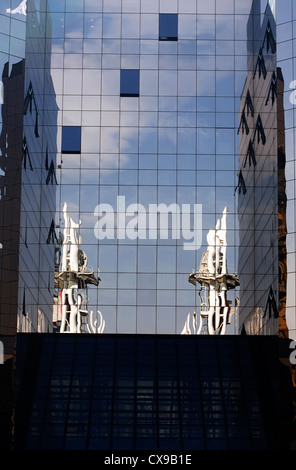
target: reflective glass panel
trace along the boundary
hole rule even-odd
[[[64,126],[62,130],[62,153],[80,153],[81,149],[81,127],[79,126]]]
[[[121,70],[120,79],[120,95],[123,96],[139,96],[139,70],[132,69],[129,69],[125,70]]]
[[[177,14],[167,13],[161,13],[159,16],[159,40],[164,41],[173,41],[178,39],[178,16]]]

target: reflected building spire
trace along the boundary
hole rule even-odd
[[[56,293],[54,307],[53,321],[57,326],[60,333],[103,333],[105,328],[105,321],[100,311],[97,311],[97,315],[88,311],[88,285],[98,286],[100,281],[100,277],[94,275],[94,271],[88,267],[86,254],[80,247],[82,243],[82,238],[78,231],[81,224],[80,219],[77,223],[69,216],[67,202],[63,206],[64,229],[62,238],[60,236],[62,253],[61,260],[61,264],[55,274],[55,283]]]
[[[12,14],[21,14],[26,16],[27,4],[27,0],[23,0],[16,8],[12,9],[9,8],[5,10],[7,11],[5,12]]]
[[[196,286],[197,282],[200,284],[199,296],[200,296],[200,312],[199,317],[194,309],[192,320],[193,334],[199,334],[205,332],[210,335],[218,334],[225,335],[227,324],[231,324],[232,315],[236,313],[237,303],[234,307],[227,298],[227,291],[233,289],[239,285],[239,278],[234,274],[227,273],[227,219],[228,209],[226,206],[223,211],[222,217],[218,219],[215,229],[210,229],[207,235],[208,249],[203,254],[198,272],[192,272],[189,277],[189,282]],[[191,316],[189,312],[182,334],[191,334],[190,324]]]

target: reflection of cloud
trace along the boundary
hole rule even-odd
[[[83,95],[89,96],[94,95],[100,95],[101,77],[101,71],[97,69],[83,69]]]
[[[118,154],[111,154],[107,153],[109,154],[101,154],[99,158],[100,160],[99,164],[101,168],[112,171],[114,169],[118,169],[119,167],[119,158]]]
[[[98,216],[93,214],[98,202],[94,200],[90,201],[89,208],[89,212],[84,212],[79,215],[79,217],[81,220],[81,229],[87,229],[92,228],[93,230],[96,221],[98,220]],[[109,223],[112,223],[112,219],[113,215],[108,213],[108,217],[110,215]]]
[[[123,152],[137,153],[138,149],[138,129],[133,127],[127,127],[125,128],[121,128],[120,135],[120,151]]]
[[[119,152],[119,129],[114,127],[105,127],[101,128],[101,152],[104,153],[115,153]],[[92,146],[88,144],[89,148]]]
[[[175,128],[162,127],[164,128],[159,128],[159,140],[164,144],[171,144],[174,146],[176,145],[177,139],[177,129]]]
[[[65,37],[68,38],[82,38],[83,36],[83,16],[79,13],[75,13],[71,12],[66,15],[65,30]]]
[[[105,13],[103,19],[103,37],[118,38],[120,37],[121,25],[121,15],[116,13],[109,14]]]
[[[79,169],[74,169],[76,168],[71,169],[67,169],[69,168],[63,170],[60,178],[61,182],[61,184],[65,186],[68,185],[78,184],[80,175],[79,174]]]
[[[197,96],[214,96],[215,94],[215,74],[211,71],[197,71]]]
[[[84,36],[87,38],[92,38],[92,37],[96,38],[101,37],[102,33],[102,14],[97,14],[91,13],[93,14],[85,14],[84,29]],[[99,51],[95,50],[92,52],[97,52]],[[88,52],[90,52],[89,48]],[[89,43],[88,46],[89,47]]]
[[[158,34],[158,23],[156,14],[149,14],[145,13],[147,14],[142,15],[141,22],[141,38],[149,39],[153,39],[157,38]]]
[[[221,39],[234,40],[234,28],[233,15],[217,15],[216,18],[216,38]]]
[[[122,19],[122,37],[129,38],[138,39],[140,34],[140,27],[138,15],[132,14],[134,13],[130,14],[123,13],[121,17]]]
[[[194,128],[180,128],[178,131],[178,150],[183,153],[195,153],[196,149],[196,132]]]
[[[119,95],[120,71],[118,70],[103,70],[102,73],[102,94],[105,95]],[[89,93],[90,95],[90,90]]]
[[[197,17],[197,37],[201,39],[214,39],[215,35],[215,16],[213,15],[202,15],[199,17]]]

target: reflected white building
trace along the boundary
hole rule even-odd
[[[228,300],[228,293],[230,289],[235,289],[239,284],[239,280],[236,274],[228,272],[227,263],[227,221],[228,209],[226,206],[223,211],[222,217],[218,219],[215,229],[210,229],[207,236],[208,246],[207,250],[202,255],[198,272],[192,272],[189,276],[189,282],[195,286],[199,284],[198,294],[200,298],[200,307],[198,313],[195,306],[192,318],[193,334],[225,335],[227,330],[227,325],[231,323],[233,314],[236,315],[239,300],[236,296],[235,305],[232,306],[232,302]],[[189,313],[185,324],[181,334],[191,334],[191,325],[190,327],[191,314]]]
[[[82,249],[82,238],[79,232],[81,221],[76,224],[70,216],[69,218],[67,203],[64,203],[62,208],[64,219],[64,225],[63,234],[60,234],[59,241],[57,248],[59,255],[55,268],[55,294],[53,316],[53,322],[60,333],[103,333],[105,328],[105,321],[102,314],[99,310],[95,313],[88,310],[88,285],[98,286],[101,279],[99,275],[95,275],[94,270],[88,267],[87,255]]]

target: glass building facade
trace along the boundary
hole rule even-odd
[[[279,329],[279,232],[279,180],[278,167],[278,117],[282,96],[280,92],[277,64],[276,31],[274,16],[269,4],[264,12],[264,16],[260,16],[260,5],[254,2],[248,26],[248,37],[257,39],[249,43],[248,71],[241,99],[239,131],[240,140],[239,145],[238,194],[239,243],[238,258],[238,274],[240,281],[239,331],[244,331],[248,334],[276,334]]]
[[[1,17],[1,78],[1,193],[1,258],[0,281],[1,295],[0,334],[10,338],[18,331],[30,331],[43,332],[52,330],[52,293],[54,286],[54,250],[49,242],[51,228],[54,224],[56,201],[56,184],[54,180],[57,150],[57,108],[50,70],[51,46],[51,24],[46,2],[40,1],[37,10],[33,1],[25,3],[26,9],[16,8],[8,0],[2,4]],[[10,348],[7,343],[5,349],[7,353]]]
[[[276,335],[293,338],[295,329],[294,116],[294,1],[288,0],[113,0],[3,0],[0,13],[1,119],[0,341],[4,341],[6,384],[14,384],[14,352],[16,348],[16,427],[13,426],[11,392],[0,413],[7,428],[13,428],[19,448],[144,449],[268,449],[276,447],[276,416],[285,414],[288,438],[295,414],[289,369],[284,413],[277,408],[278,361],[265,354],[275,352]],[[208,234],[227,212],[227,272],[238,276],[229,296],[229,307],[238,306],[227,329],[228,339],[221,335],[193,338],[181,335],[188,314],[203,308],[200,289],[188,281],[208,253]],[[79,234],[79,261],[101,280],[88,286],[88,311],[101,311],[105,321],[104,335],[76,335],[50,334],[61,327],[59,278],[65,226],[65,208]]]
[[[189,274],[199,268],[203,254],[208,248],[208,236],[227,206],[227,272],[238,274],[240,285],[229,294],[231,305],[240,305],[227,329],[228,333],[274,334],[278,332],[279,291],[284,292],[286,288],[279,275],[278,212],[279,177],[277,165],[279,95],[275,98],[275,75],[282,59],[281,49],[277,63],[275,8],[274,2],[246,1],[242,2],[142,0],[36,2],[29,0],[17,6],[8,1],[1,15],[3,26],[3,66],[6,71],[15,63],[23,63],[23,103],[18,110],[21,153],[23,169],[19,182],[18,210],[22,214],[8,234],[1,236],[9,240],[12,266],[7,268],[4,261],[7,257],[2,249],[3,273],[10,272],[15,278],[15,290],[5,304],[18,314],[17,331],[51,331],[51,303],[54,310],[53,328],[59,328],[61,317],[59,310],[60,286],[54,282],[53,270],[58,271],[64,227],[63,207],[66,203],[69,215],[79,227],[80,247],[87,258],[89,269],[100,273],[101,283],[88,287],[88,310],[103,313],[106,333],[181,333],[188,314],[201,308],[200,291],[187,281]],[[247,95],[256,113],[243,123]],[[258,141],[253,168],[249,148],[252,134]],[[10,209],[3,196],[3,225],[7,231]],[[2,154],[12,152],[4,129],[2,133]],[[4,324],[15,321],[14,314],[3,311],[1,317]],[[274,302],[277,306],[268,317],[264,314]],[[4,85],[1,90],[6,103],[11,101],[4,97],[10,87]],[[2,283],[4,295],[8,295],[4,274]],[[288,301],[287,311],[293,311],[293,301]],[[244,162],[249,153],[248,174]],[[281,317],[285,326],[285,306]],[[19,8],[26,5],[26,16]],[[12,246],[20,245],[18,254]],[[12,33],[20,23],[18,34]],[[5,104],[1,116],[5,120]]]
[[[285,152],[286,164],[286,200],[287,222],[287,238],[286,242],[287,256],[286,320],[289,333],[289,337],[295,339],[295,323],[296,319],[295,310],[295,187],[295,92],[295,56],[294,52],[295,34],[295,2],[285,0],[282,2],[277,2],[276,7],[277,32],[278,52],[278,65],[281,69],[283,78],[283,85],[284,129],[282,143]]]
[[[19,227],[21,178],[17,171],[20,165],[23,133],[22,131],[24,90],[24,69],[26,26],[25,17],[20,15],[16,16],[5,14],[7,8],[11,7],[9,0],[3,6],[0,17],[1,25],[1,97],[0,101],[1,113],[0,133],[1,137],[1,260],[1,316],[0,320],[1,334],[7,335],[16,333],[18,297],[18,260],[17,247],[19,243]],[[8,139],[9,129],[11,131]]]
[[[66,201],[71,218],[81,221],[80,230],[82,245],[94,270],[100,269],[101,285],[88,291],[90,310],[100,309],[106,322],[105,333],[161,333],[180,334],[189,312],[200,305],[197,290],[188,282],[188,275],[199,266],[202,253],[207,249],[207,234],[216,224],[226,205],[228,209],[228,270],[237,273],[238,220],[236,195],[239,137],[237,133],[241,95],[248,70],[248,43],[246,31],[250,16],[252,2],[186,1],[115,1],[59,2],[49,1],[53,27],[51,71],[59,110],[58,129],[58,190],[56,227],[63,228],[62,206]],[[186,225],[189,215],[192,223]],[[179,221],[177,232],[175,225]]]
[[[57,182],[55,174],[56,170],[57,140],[57,115],[58,111],[53,84],[50,72],[51,62],[51,21],[47,11],[47,2],[40,1],[40,12],[35,9],[34,3],[27,5],[26,43],[23,124],[22,165],[22,181],[20,227],[19,291],[18,310],[18,331],[33,331],[41,332],[52,331],[52,293],[54,286],[53,272],[55,264],[54,248],[52,244],[56,202],[56,192]]]

